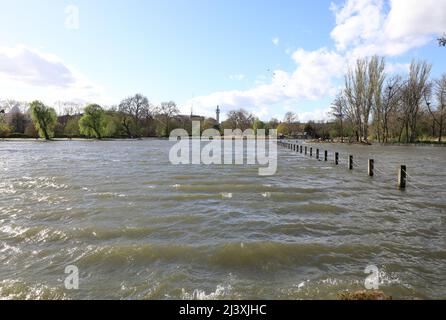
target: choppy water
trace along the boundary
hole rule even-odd
[[[355,154],[359,167],[349,173],[344,162],[338,167],[279,148],[279,168],[276,176],[259,178],[256,166],[173,166],[168,163],[169,142],[157,140],[140,141],[78,142],[0,142],[0,298],[39,299],[81,298],[132,299],[221,299],[232,298],[297,299],[336,298],[339,291],[363,289],[366,266],[375,265],[380,269],[380,289],[397,298],[446,299],[446,256],[445,227],[446,193],[445,148],[404,147],[375,147],[324,145],[319,148],[340,151],[344,160],[349,153]],[[65,290],[65,267],[75,264],[80,269],[80,288],[76,291]],[[405,163],[413,182],[404,193],[396,189],[396,167]],[[375,178],[366,177],[366,160],[373,156],[380,171]]]

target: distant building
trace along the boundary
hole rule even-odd
[[[218,126],[220,123],[220,110],[219,106],[217,106],[216,113],[216,119]]]

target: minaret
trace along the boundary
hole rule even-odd
[[[216,113],[216,118],[217,124],[220,124],[220,110],[219,106],[217,106]]]

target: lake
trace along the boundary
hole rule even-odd
[[[368,265],[379,268],[379,287],[387,294],[404,299],[446,299],[446,148],[336,145],[322,144],[313,147],[329,150],[330,162],[324,162],[278,147],[278,174],[268,177],[260,177],[256,166],[238,165],[171,165],[168,156],[173,143],[165,140],[143,140],[139,141],[58,141],[48,143],[33,141],[0,141],[0,298],[5,299],[335,299],[344,290],[363,290]],[[75,265],[79,271],[79,290],[65,289],[65,267]],[[397,167],[406,164],[410,179],[406,191],[397,190]],[[367,161],[375,158],[376,177],[367,177]],[[357,165],[353,171],[347,170],[346,157],[353,153]],[[332,151],[341,152],[340,166],[333,165]]]

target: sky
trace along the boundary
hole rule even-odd
[[[0,100],[11,99],[30,101],[37,99],[51,105],[58,101],[71,101],[83,103],[97,103],[107,106],[118,104],[123,98],[138,93],[146,95],[153,104],[173,100],[184,114],[192,113],[214,117],[216,106],[220,105],[223,115],[233,109],[244,108],[265,121],[273,117],[281,120],[286,112],[294,111],[302,121],[327,119],[331,101],[343,84],[343,75],[356,59],[378,54],[387,58],[387,74],[406,73],[412,59],[424,59],[433,64],[432,78],[446,73],[446,48],[440,48],[435,40],[446,31],[446,0],[337,0],[333,1],[275,0],[7,0],[0,0]]]

